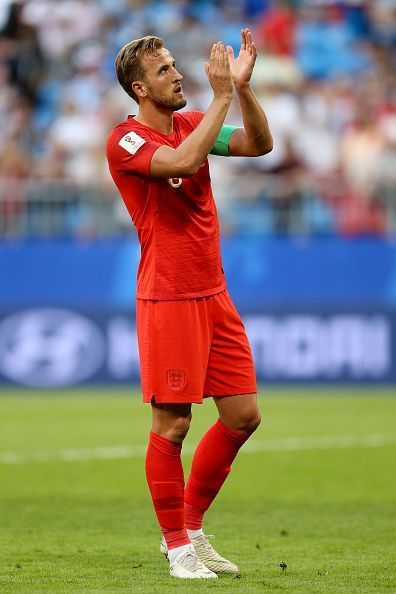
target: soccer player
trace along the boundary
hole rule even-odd
[[[162,39],[150,35],[123,46],[116,59],[116,71],[121,86],[138,104],[138,114],[130,116],[110,133],[106,147],[110,171],[136,227],[141,245],[141,259],[138,272],[136,311],[143,401],[151,404],[153,417],[146,459],[146,477],[163,538],[160,548],[169,558],[171,575],[180,578],[216,578],[218,573],[239,574],[238,566],[217,554],[202,530],[203,517],[222,486],[238,451],[260,423],[255,375],[251,352],[243,324],[227,292],[219,245],[219,226],[211,186],[207,157],[209,153],[225,156],[259,156],[272,150],[272,139],[265,114],[249,84],[256,57],[256,49],[249,29],[242,29],[240,53],[235,57],[231,47],[218,42],[213,45],[209,61],[204,67],[213,92],[213,99],[206,113],[179,110],[186,106],[181,75],[170,52],[164,47]],[[185,488],[181,456],[182,443],[190,426],[192,403],[200,403],[209,395],[215,401],[220,417],[202,438],[195,453],[189,478]],[[238,97],[244,128],[223,125],[235,90]]]

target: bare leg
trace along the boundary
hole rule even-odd
[[[257,428],[261,421],[261,417],[257,401],[257,394],[246,394],[242,395],[232,396],[218,398],[214,398],[219,414],[220,419],[225,426],[238,432],[252,434]]]
[[[153,401],[152,406],[152,431],[157,434],[174,443],[182,443],[188,432],[192,417],[191,410],[191,404],[158,404]]]

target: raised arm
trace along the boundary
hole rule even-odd
[[[238,57],[235,57],[231,46],[227,46],[227,51],[229,56],[231,72],[241,110],[244,128],[237,128],[230,137],[229,148],[231,156],[256,156],[263,155],[271,151],[273,147],[273,141],[266,115],[250,85],[250,80],[257,55],[257,51],[249,29],[242,29],[241,34],[241,45]]]
[[[175,150],[168,146],[163,146],[157,149],[152,158],[150,172],[153,177],[187,177],[196,173],[208,155],[216,140],[229,108],[233,94],[233,87],[228,54],[223,44],[219,42],[213,45],[209,63],[205,63],[205,70],[213,90],[213,100],[203,119],[194,131]]]

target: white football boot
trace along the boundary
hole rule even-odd
[[[214,538],[214,535],[201,535],[190,539],[199,560],[204,566],[216,574],[222,574],[239,575],[239,569],[235,564],[219,555],[208,541],[208,538]],[[165,540],[163,538],[160,545],[160,551],[162,554],[167,555],[167,548]]]
[[[199,559],[193,547],[191,547],[179,554],[170,566],[170,575],[174,577],[185,579],[210,579],[217,578],[217,575],[206,567]]]

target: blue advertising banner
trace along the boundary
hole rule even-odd
[[[222,246],[223,262],[230,293],[238,307],[253,311],[277,305],[285,307],[318,306],[389,308],[396,309],[396,241],[377,238],[362,238],[349,240],[331,237],[307,238],[267,238],[251,236],[223,238]],[[134,306],[136,275],[141,250],[135,237],[103,241],[49,240],[0,243],[0,307],[51,304],[77,307],[130,308]]]
[[[50,388],[91,383],[131,384],[139,381],[139,364],[134,313],[119,309],[115,310],[95,311],[53,307],[32,307],[0,312],[0,385],[18,385]],[[242,315],[254,355],[258,381],[265,383],[309,382],[332,383],[396,383],[396,312],[372,311],[321,310],[306,312],[276,311]]]

